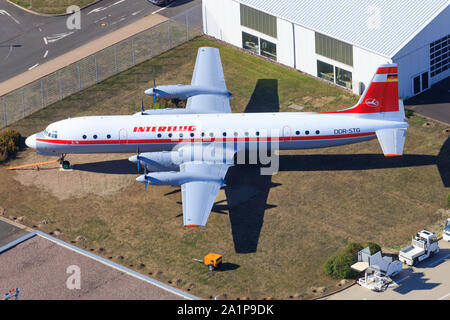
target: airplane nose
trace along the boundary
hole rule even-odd
[[[137,163],[138,162],[137,157],[136,155],[129,157],[128,160],[133,163]]]
[[[30,148],[36,149],[36,134],[35,134],[31,136],[30,136],[25,140],[25,144]]]

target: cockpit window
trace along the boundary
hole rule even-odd
[[[43,135],[46,137],[51,138],[55,138],[56,140],[57,136],[58,138],[57,131],[53,130],[54,131],[51,131],[47,129],[46,128],[43,132]]]

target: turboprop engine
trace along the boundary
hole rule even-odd
[[[220,182],[223,186],[225,183],[223,179],[215,179],[208,175],[198,173],[178,172],[151,172],[153,173],[144,174],[135,179],[139,182],[145,183],[145,190],[148,184],[153,185],[162,185],[179,186],[186,183],[198,181],[204,182],[209,181]]]
[[[179,155],[177,151],[165,151],[161,152],[151,152],[139,154],[132,156],[127,160],[138,165],[138,173],[139,171],[139,166],[142,164],[146,170],[155,172],[162,171],[179,171],[179,161],[177,161]]]
[[[180,84],[176,85],[167,85],[159,86],[147,89],[144,93],[148,95],[166,99],[177,99],[184,100],[197,95],[222,95],[231,98],[231,93],[227,90],[222,90],[212,87],[192,85],[185,85]]]

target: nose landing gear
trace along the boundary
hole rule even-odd
[[[59,162],[63,169],[67,170],[70,169],[70,162],[66,160],[65,159],[65,154],[61,154],[60,159],[59,157]]]

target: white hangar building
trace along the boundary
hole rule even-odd
[[[255,0],[203,0],[203,19],[204,33],[296,69],[347,88],[360,95],[370,82],[379,64],[394,62],[399,65],[399,96],[405,99],[426,90],[434,84],[450,76],[450,0]]]

